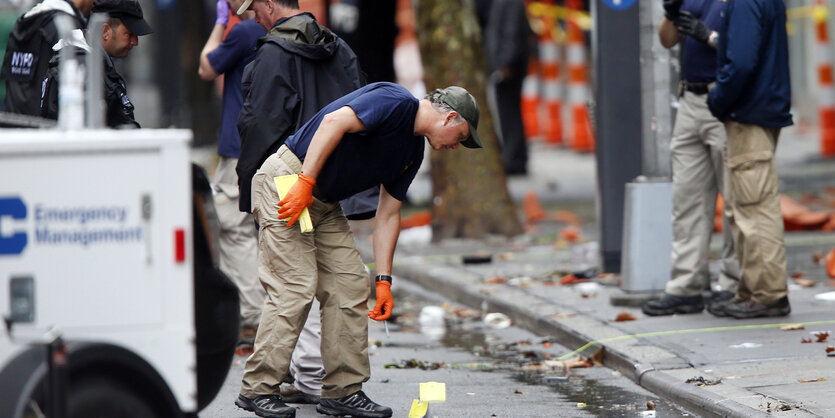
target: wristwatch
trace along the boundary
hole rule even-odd
[[[375,282],[385,281],[391,284],[392,282],[392,277],[389,275],[377,275],[375,279]]]
[[[708,45],[714,48],[717,48],[719,36],[717,32],[716,31],[712,31],[709,36],[707,42]]]

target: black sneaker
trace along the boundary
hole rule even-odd
[[[293,404],[318,404],[320,400],[320,396],[308,394],[299,390],[293,384],[281,384],[279,391],[281,399],[286,403]]]
[[[254,398],[248,398],[240,394],[235,401],[235,405],[247,411],[254,412],[257,416],[265,418],[294,418],[296,414],[295,408],[288,406],[282,401],[278,395],[261,395]]]
[[[728,315],[737,319],[745,319],[761,317],[775,317],[788,315],[791,311],[789,302],[787,297],[783,297],[773,304],[767,305],[757,302],[752,299],[742,301],[738,301],[728,304],[725,310]]]
[[[733,303],[740,301],[739,299],[733,298],[729,299],[717,301],[710,303],[707,307],[707,311],[711,314],[717,317],[725,317],[729,316],[726,310],[727,306]]]
[[[660,299],[647,302],[642,307],[642,311],[646,314],[651,316],[670,315],[677,313],[685,314],[701,312],[704,308],[704,303],[701,295],[693,296],[676,296],[665,292]]]
[[[317,412],[328,415],[341,416],[350,416],[356,418],[387,418],[392,416],[392,409],[378,404],[372,401],[361,390],[357,392],[339,399],[330,399],[322,398],[316,408]]]

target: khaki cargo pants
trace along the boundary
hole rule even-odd
[[[729,121],[725,123],[728,138],[725,156],[726,166],[726,206],[740,264],[741,278],[736,296],[745,299],[750,299],[768,305],[787,295],[786,258],[783,237],[783,221],[780,208],[777,173],[774,158],[780,129],[765,128],[755,125]]]
[[[248,397],[278,393],[280,383],[287,373],[292,353],[309,311],[314,296],[319,300],[322,326],[321,352],[326,373],[323,381],[322,398],[339,398],[358,391],[369,378],[367,304],[370,284],[347,221],[338,202],[328,203],[315,199],[309,210],[314,227],[314,232],[301,234],[298,223],[289,228],[277,218],[278,198],[273,177],[301,172],[301,161],[283,146],[266,160],[252,179],[252,212],[260,226],[259,243],[259,278],[267,293],[253,353],[246,361],[242,384],[241,394]]]
[[[252,215],[239,210],[238,176],[235,170],[238,159],[221,156],[213,177],[214,199],[221,230],[219,236],[219,259],[220,269],[230,277],[239,289],[241,318],[241,326],[258,326],[265,297],[265,293],[258,280],[257,263],[257,229]]]
[[[725,126],[709,112],[706,102],[707,94],[701,95],[686,91],[680,100],[671,143],[673,181],[673,245],[671,279],[666,286],[665,292],[677,296],[697,296],[710,288],[709,255],[710,240],[713,234],[717,192],[725,195],[723,182],[724,174],[723,154],[726,142]],[[723,233],[722,262],[719,275],[719,285],[724,290],[736,293],[739,276],[739,266],[727,217],[725,212]]]

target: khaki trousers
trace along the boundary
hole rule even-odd
[[[330,203],[315,199],[309,210],[314,226],[314,232],[301,234],[298,224],[290,228],[277,218],[278,197],[273,180],[275,176],[300,173],[302,163],[283,145],[277,153],[269,157],[254,176],[252,186],[252,200],[253,214],[260,225],[259,244],[259,278],[268,294],[255,342],[254,353],[247,359],[242,384],[241,394],[248,397],[277,393],[281,381],[287,374],[291,356],[314,297],[319,300],[322,326],[321,352],[326,373],[322,383],[322,398],[339,398],[358,391],[370,375],[368,356],[367,307],[370,285],[352,234],[338,202]]]
[[[709,112],[706,102],[707,95],[698,95],[686,91],[680,100],[671,143],[673,182],[673,246],[671,279],[666,286],[665,292],[677,296],[698,296],[702,291],[710,289],[709,248],[714,226],[714,219],[717,193],[723,193],[724,164],[723,156],[726,139],[725,126]],[[730,230],[725,215],[723,233],[722,261],[719,278],[720,288],[736,293],[739,276],[739,267]]]
[[[239,289],[241,325],[246,326],[257,326],[266,294],[258,279],[257,260],[257,230],[253,216],[239,210],[238,201],[239,197],[238,178],[235,169],[238,159],[221,156],[213,176],[214,200],[220,225],[219,244],[219,268],[230,277]]]
[[[783,238],[784,227],[779,200],[778,181],[774,155],[780,130],[764,128],[760,126],[730,121],[725,123],[728,138],[725,156],[726,172],[727,209],[740,263],[741,278],[737,294],[738,298],[749,299],[768,305],[787,295],[786,259]]]

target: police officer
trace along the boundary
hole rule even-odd
[[[140,127],[134,117],[134,107],[127,96],[126,83],[113,65],[112,58],[119,58],[126,57],[134,46],[138,46],[138,37],[152,33],[150,26],[144,19],[141,7],[136,0],[95,0],[92,13],[107,13],[109,18],[102,27],[101,38],[102,47],[105,53],[104,60],[104,85],[106,108],[106,124],[111,127]],[[60,56],[55,56],[52,61],[47,76],[44,81],[43,96],[41,107],[41,116],[57,120],[58,112],[58,63]],[[81,47],[78,52],[83,54],[87,48]]]
[[[6,86],[5,111],[15,113],[36,116],[40,115],[41,84],[47,72],[50,61],[54,54],[53,47],[59,40],[59,35],[54,24],[54,18],[59,15],[70,16],[75,36],[82,38],[81,30],[87,26],[87,19],[93,6],[93,0],[44,0],[18,18],[9,37],[0,75]]]

